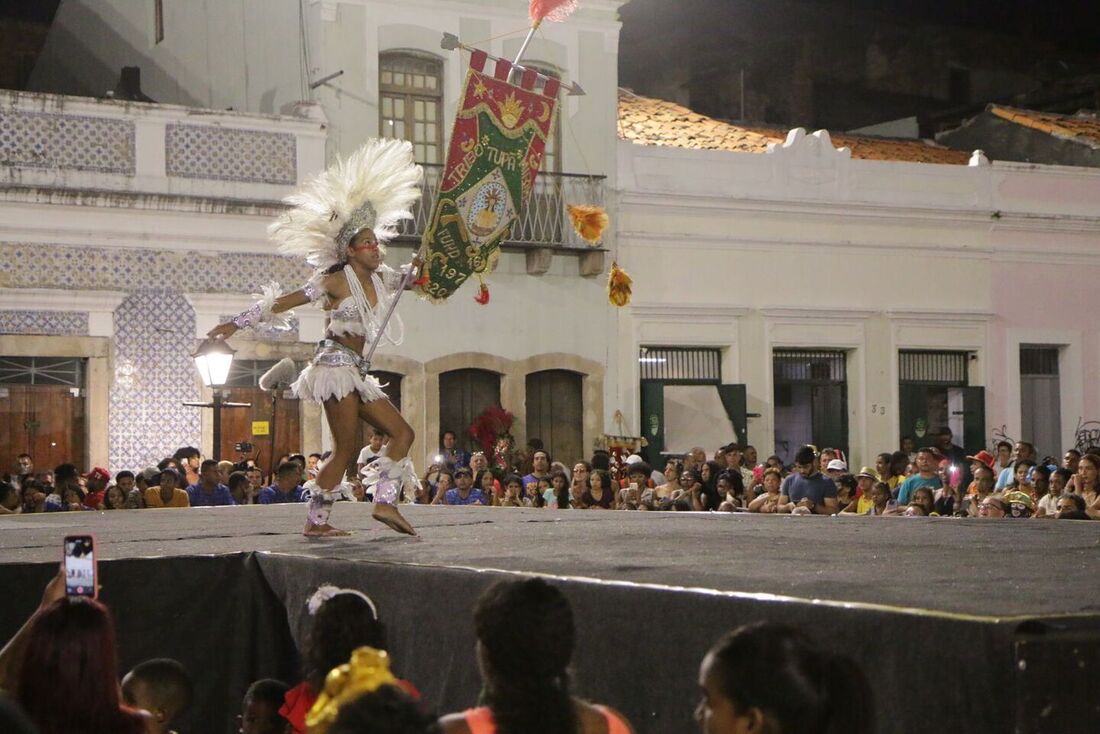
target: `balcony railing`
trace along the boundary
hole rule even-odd
[[[604,205],[604,176],[590,176],[574,174],[539,173],[529,199],[517,222],[503,244],[512,245],[592,250],[591,246],[577,235],[569,219],[567,206],[571,204]],[[403,224],[401,239],[419,241],[426,230],[443,171],[443,166],[436,164],[422,164],[425,172],[424,193],[421,202],[413,209],[414,219]]]

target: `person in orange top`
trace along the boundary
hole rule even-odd
[[[567,670],[573,651],[575,631],[571,606],[561,591],[539,578],[517,581],[501,581],[490,587],[479,599],[474,616],[479,667],[484,677],[486,706],[448,715],[439,720],[444,734],[495,734],[498,729],[511,732],[538,731],[568,731],[580,734],[630,734],[633,730],[622,714],[608,707],[587,702],[570,695]],[[518,619],[525,621],[522,625],[514,623]]]
[[[178,487],[180,474],[177,469],[167,468],[160,473],[159,477],[155,477],[152,481],[159,482],[159,486],[150,486],[146,491],[144,496],[146,508],[183,508],[190,507],[189,497],[186,491]]]

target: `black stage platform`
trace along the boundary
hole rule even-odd
[[[817,517],[413,507],[403,508],[422,534],[418,540],[397,535],[369,519],[370,505],[340,504],[333,520],[357,533],[349,538],[311,541],[299,536],[305,508],[285,506],[35,515],[0,518],[0,635],[8,638],[32,610],[60,555],[62,536],[91,530],[99,538],[102,597],[115,612],[124,667],[154,656],[177,657],[198,677],[198,702],[182,731],[188,734],[231,732],[244,687],[261,676],[298,681],[295,649],[307,596],[323,581],[363,589],[374,598],[386,623],[397,671],[420,687],[427,702],[444,713],[474,704],[480,687],[473,654],[472,605],[485,586],[512,573],[554,576],[573,602],[579,627],[573,679],[578,693],[623,709],[641,734],[692,732],[696,669],[705,650],[723,632],[746,621],[771,620],[796,624],[858,660],[870,676],[884,732],[1100,732],[1100,522]]]

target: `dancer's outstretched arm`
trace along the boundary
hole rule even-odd
[[[264,297],[248,309],[234,316],[231,320],[216,326],[208,332],[207,337],[224,339],[230,337],[240,329],[250,327],[257,323],[268,320],[273,314],[285,312],[293,308],[311,303],[324,297],[326,292],[324,285],[327,276],[319,281],[311,281],[301,288],[288,294],[277,295],[277,283],[264,288]]]

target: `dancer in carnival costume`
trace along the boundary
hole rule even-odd
[[[261,301],[209,332],[210,338],[225,339],[240,329],[262,323],[279,325],[283,319],[275,315],[318,301],[328,314],[325,338],[319,344],[312,360],[291,387],[296,397],[322,403],[333,436],[333,453],[315,478],[304,485],[310,494],[305,536],[347,535],[330,524],[329,516],[346,468],[356,458],[359,421],[364,420],[390,436],[387,454],[371,464],[365,481],[374,487],[374,517],[400,533],[417,534],[396,507],[403,484],[412,492],[417,478],[408,454],[415,432],[386,397],[378,380],[368,373],[370,365],[365,357],[374,341],[384,339],[397,347],[403,341],[403,325],[396,313],[387,325],[383,318],[403,288],[408,288],[421,262],[418,255],[398,272],[383,264],[384,242],[396,235],[399,221],[411,218],[410,207],[419,199],[422,169],[414,163],[410,142],[373,139],[344,161],[335,164],[285,200],[291,207],[268,228],[281,253],[302,258],[317,269],[311,280],[296,291],[281,296],[278,284],[265,285]]]

